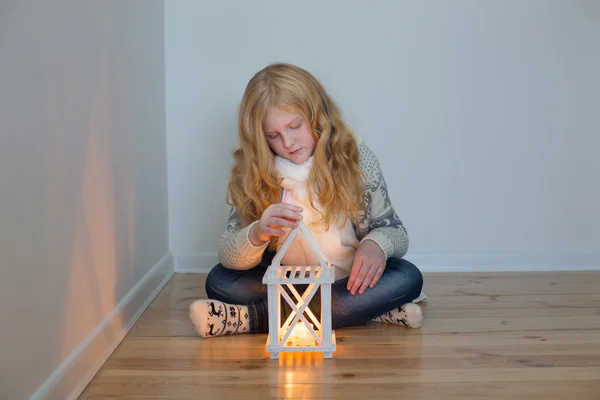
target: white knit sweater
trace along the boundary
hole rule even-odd
[[[409,241],[407,231],[398,217],[392,205],[388,192],[386,183],[376,156],[364,142],[359,142],[359,149],[360,158],[359,165],[366,177],[365,211],[357,224],[352,225],[356,237],[360,243],[365,240],[372,240],[383,250],[387,258],[392,257],[401,258],[407,253]],[[232,209],[224,232],[221,236],[219,250],[219,261],[224,267],[238,270],[249,269],[255,266],[260,262],[269,242],[257,247],[249,241],[248,235],[251,228],[257,221],[242,227],[242,223],[235,209]]]
[[[355,253],[358,247],[359,242],[351,222],[340,217],[338,222],[325,229],[324,224],[317,224],[323,208],[316,199],[311,206],[307,186],[307,182],[314,158],[312,157],[302,165],[298,165],[278,155],[275,159],[275,169],[279,177],[283,178],[281,185],[283,190],[282,202],[299,206],[303,208],[302,216],[305,223],[323,250],[331,264],[336,268],[335,279],[340,279],[350,275]],[[283,265],[318,265],[318,259],[307,239],[300,233],[291,242],[283,256],[281,261]],[[278,252],[292,229],[283,227],[285,235],[279,238],[277,245]]]

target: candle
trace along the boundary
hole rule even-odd
[[[305,324],[301,321],[299,321],[294,328],[291,336],[293,344],[297,346],[310,346],[314,345],[315,341],[313,336]],[[313,326],[311,323],[311,329]]]

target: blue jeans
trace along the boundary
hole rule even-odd
[[[367,288],[364,293],[352,295],[346,287],[348,278],[341,279],[332,284],[332,329],[362,324],[387,312],[413,300],[420,295],[423,285],[423,278],[419,269],[411,263],[403,259],[389,258],[384,272],[374,288]],[[209,298],[230,304],[245,305],[249,308],[250,333],[268,333],[268,322],[267,287],[262,283],[262,279],[275,253],[265,252],[261,262],[256,266],[248,270],[236,270],[228,269],[219,264],[212,269],[206,280],[206,291]],[[320,318],[320,289],[312,299],[309,306],[317,318]],[[282,300],[282,317],[286,319],[292,309]],[[301,296],[308,285],[295,285]]]

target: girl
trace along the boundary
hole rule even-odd
[[[391,203],[384,178],[375,155],[350,129],[342,120],[339,109],[316,78],[301,68],[287,64],[272,64],[257,73],[248,83],[240,106],[238,126],[240,146],[234,153],[234,164],[228,189],[228,201],[233,207],[220,241],[219,254],[220,263],[211,270],[206,281],[207,300],[197,300],[190,305],[190,317],[196,331],[202,338],[238,333],[268,333],[268,320],[266,286],[261,281],[274,255],[291,229],[301,220],[309,227],[335,267],[336,281],[332,286],[332,329],[356,325],[372,320],[419,328],[423,314],[416,302],[426,298],[422,292],[423,278],[418,268],[402,258],[408,250],[408,236]],[[283,257],[282,264],[299,265],[318,265],[310,248],[296,237]],[[318,317],[320,299],[316,295],[310,306]],[[284,308],[284,319],[291,309]]]

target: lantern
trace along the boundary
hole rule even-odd
[[[269,331],[266,347],[271,359],[278,359],[280,352],[322,352],[324,358],[331,358],[336,348],[335,333],[332,329],[331,316],[331,286],[335,279],[334,269],[325,253],[304,222],[300,221],[298,227],[291,230],[280,249],[274,257],[263,278],[263,283],[267,285],[268,303]],[[317,257],[319,265],[303,266],[281,266],[281,261],[290,244],[299,235],[304,235]],[[308,306],[311,300],[320,289],[321,293],[321,316],[318,320]],[[282,298],[293,310],[287,319],[281,324],[281,312]],[[293,285],[297,284],[309,284],[302,297]],[[287,293],[286,288],[292,293],[293,298]]]

